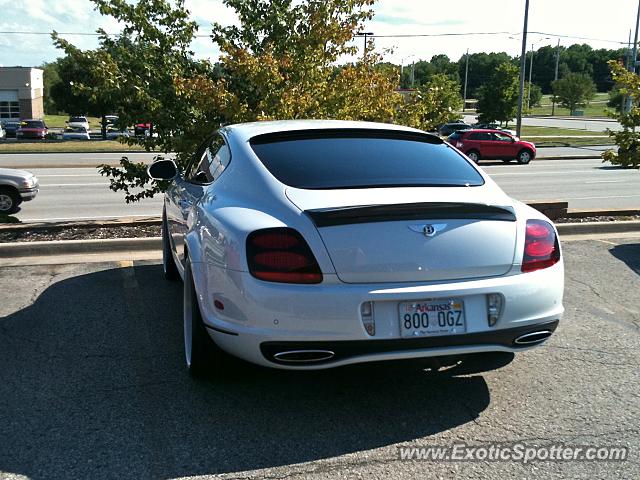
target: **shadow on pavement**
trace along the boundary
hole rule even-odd
[[[633,271],[640,276],[640,243],[632,243],[630,244],[622,244],[610,249],[609,251],[614,257],[623,262]]]
[[[293,373],[246,367],[220,381],[193,381],[183,367],[181,308],[181,283],[166,283],[158,265],[144,265],[133,268],[110,269],[57,281],[41,293],[33,304],[0,320],[0,472],[20,474],[32,478],[165,478],[241,471],[310,461],[419,439],[474,420],[491,402],[487,385],[481,376],[457,377],[429,374],[414,364],[364,366],[321,372]]]

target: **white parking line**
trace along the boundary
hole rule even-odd
[[[599,180],[595,181],[587,181],[584,183],[588,184],[607,183],[623,183],[627,181],[625,180]]]
[[[102,176],[98,173],[94,173],[96,174],[39,174],[35,175],[39,178],[54,177],[100,177]]]
[[[78,183],[56,184],[40,184],[40,187],[65,187],[72,186],[76,187],[83,186],[108,186],[110,182],[104,181],[106,182],[96,183]]]

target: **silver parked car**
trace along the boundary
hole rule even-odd
[[[21,170],[0,168],[0,214],[11,214],[16,212],[21,202],[33,200],[36,196],[39,190],[38,180],[35,175],[27,171]]]
[[[192,374],[222,367],[223,351],[259,365],[287,369],[318,369],[365,362],[521,351],[543,343],[554,332],[563,314],[563,264],[557,232],[550,220],[529,206],[508,197],[483,170],[437,136],[398,125],[358,122],[299,120],[249,123],[224,127],[210,136],[185,168],[180,170],[171,159],[158,160],[147,169],[152,178],[171,182],[165,193],[163,219],[163,266],[166,277],[183,279],[185,361]]]

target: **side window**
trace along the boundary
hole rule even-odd
[[[229,148],[222,137],[220,137],[221,143],[220,147],[212,158],[210,165],[210,175],[213,182],[217,179],[227,167],[231,159],[231,153]]]
[[[479,133],[473,133],[468,136],[469,140],[481,140],[481,134]]]
[[[495,136],[497,141],[507,142],[511,142],[512,141],[510,136],[503,134],[498,133],[494,133],[494,137]]]
[[[195,159],[188,169],[186,176],[186,179],[190,182],[200,184],[205,184],[213,182],[215,178],[213,175],[215,167],[213,166],[215,157],[220,148],[224,143],[224,141],[220,135],[217,134],[207,142],[206,142],[204,150],[200,149],[199,158]]]

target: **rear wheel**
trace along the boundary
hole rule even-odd
[[[163,263],[163,272],[166,279],[173,281],[177,280],[179,277],[179,273],[173,256],[167,221],[166,216],[166,212],[163,212],[163,217],[161,231],[162,229],[162,241]]]
[[[202,377],[221,372],[226,355],[215,344],[209,335],[204,325],[196,292],[189,258],[187,255],[185,262],[183,307],[184,340],[185,360],[190,374],[195,377]]]
[[[11,214],[16,212],[18,208],[20,202],[20,198],[18,192],[13,189],[4,187],[0,187],[0,213],[5,214]]]
[[[527,164],[531,161],[532,157],[532,153],[531,151],[527,149],[522,149],[518,154],[517,159],[518,163],[523,164]]]
[[[472,150],[466,153],[466,154],[470,160],[471,159],[475,164],[479,163],[480,157],[480,156],[479,152],[475,150]]]

